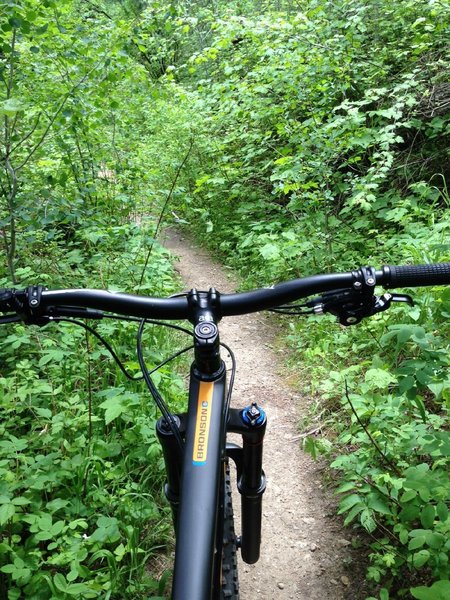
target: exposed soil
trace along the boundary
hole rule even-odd
[[[263,313],[224,319],[220,325],[221,339],[231,347],[236,355],[238,368],[235,386],[233,406],[242,407],[256,400],[268,414],[268,424],[264,448],[264,467],[267,478],[267,489],[264,496],[261,558],[256,565],[239,564],[241,600],[361,600],[366,597],[364,586],[364,570],[358,552],[352,545],[351,531],[343,529],[335,514],[335,501],[331,491],[322,482],[321,467],[300,449],[297,422],[308,409],[307,402],[298,391],[288,386],[282,375],[282,357],[273,348],[277,327]],[[212,259],[209,255],[176,232],[169,231],[163,244],[178,257],[176,268],[187,288],[196,287],[202,291],[214,285],[220,292],[233,292],[237,286],[237,278]],[[234,494],[235,513],[239,512],[239,493]],[[237,514],[237,533],[239,527]]]

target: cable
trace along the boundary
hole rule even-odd
[[[272,309],[269,309],[269,312],[272,312],[280,314],[295,316],[300,316],[311,315],[316,314],[312,307],[319,303],[311,299],[309,302],[303,303],[281,305]]]
[[[172,355],[167,359],[160,363],[155,367],[151,370],[149,371],[149,375],[151,375],[156,371],[165,365],[178,357],[184,353],[193,349],[195,349],[193,345],[190,346],[185,348]]]
[[[143,375],[138,376],[134,376],[127,372],[122,362],[115,352],[111,345],[96,331],[84,322],[73,319],[61,317],[52,317],[50,321],[66,322],[75,324],[82,327],[97,338],[106,348],[110,353],[124,375],[131,381],[139,381],[144,379]],[[150,375],[158,370],[187,351],[192,350],[194,346],[189,346],[175,353],[160,363],[149,372]],[[131,320],[142,321],[139,319],[129,319]],[[160,324],[158,321],[153,324]]]
[[[315,314],[313,310],[306,310],[308,311],[301,310],[289,309],[286,307],[287,308],[270,309],[269,312],[277,313],[278,314],[291,315],[304,316],[308,315]]]
[[[51,317],[51,322],[66,322],[78,325],[96,337],[108,350],[123,373],[128,379],[133,381],[144,380],[154,400],[169,426],[181,450],[183,446],[183,442],[177,425],[171,413],[151,378],[151,374],[186,352],[193,349],[194,346],[190,346],[179,351],[160,363],[149,372],[143,356],[142,341],[142,333],[147,320],[141,320],[133,318],[126,318],[122,320],[139,321],[140,323],[137,336],[137,354],[142,374],[141,376],[133,376],[128,373],[117,355],[109,343],[97,332],[91,327],[85,323],[79,320],[62,317]],[[189,331],[175,325],[173,328],[179,329],[192,335]],[[150,324],[161,325],[166,324],[150,320]]]
[[[184,444],[178,427],[173,416],[161,395],[157,389],[151,377],[153,373],[162,367],[183,354],[193,349],[193,345],[185,348],[177,352],[166,359],[150,370],[146,366],[143,354],[142,338],[145,325],[148,324],[164,326],[180,331],[189,335],[194,336],[192,332],[180,326],[158,321],[141,319],[133,317],[109,315],[105,313],[104,317],[119,319],[124,321],[139,322],[139,326],[137,334],[137,355],[142,374],[141,376],[133,376],[127,371],[122,362],[108,341],[101,336],[97,331],[82,321],[67,317],[49,317],[50,322],[64,322],[74,324],[81,327],[99,340],[109,352],[124,375],[130,380],[135,381],[144,380],[156,404],[173,434],[181,450]],[[228,345],[221,343],[220,345],[228,351],[232,363],[230,381],[228,386],[224,416],[228,413],[233,390],[237,364],[234,353]]]
[[[160,394],[151,378],[150,373],[145,363],[145,360],[143,354],[142,337],[146,321],[144,318],[140,323],[137,335],[137,354],[138,360],[143,376],[145,382],[154,400],[176,440],[180,450],[183,450],[184,444],[178,427],[171,412]]]
[[[128,372],[110,344],[97,332],[91,327],[84,322],[73,319],[62,317],[50,317],[51,322],[66,322],[78,325],[96,337],[106,348],[110,353],[122,372],[129,380],[134,381],[138,381],[143,379],[143,375],[138,376],[134,376],[129,373]]]
[[[281,305],[272,309],[269,309],[269,312],[272,312],[280,314],[291,315],[297,315],[301,316],[306,315],[315,314],[310,301],[310,302],[299,304],[291,304]]]
[[[227,413],[230,405],[236,372],[237,364],[236,360],[235,355],[229,346],[221,342],[220,345],[226,349],[230,356],[232,364],[231,370],[230,381],[228,386],[226,403],[225,412]]]

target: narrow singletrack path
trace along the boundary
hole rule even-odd
[[[307,408],[301,406],[302,398],[285,383],[279,373],[281,368],[279,356],[271,347],[276,333],[275,328],[262,313],[224,319],[220,325],[221,339],[231,347],[236,354],[237,368],[233,405],[240,408],[256,400],[268,414],[268,425],[264,448],[264,467],[267,478],[267,489],[263,499],[263,521],[261,558],[256,565],[239,564],[241,600],[361,600],[365,599],[363,570],[357,552],[352,548],[350,531],[343,529],[333,513],[335,503],[330,490],[325,488],[321,480],[320,466],[300,450],[296,426],[299,417]],[[208,289],[212,286],[224,293],[235,291],[236,284],[231,275],[205,252],[177,233],[169,230],[165,235],[164,245],[177,256],[176,269],[187,288]],[[233,488],[235,512],[239,513],[240,497]],[[241,530],[237,521],[236,531]]]

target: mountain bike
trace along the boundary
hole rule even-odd
[[[262,462],[264,437],[267,419],[264,411],[256,402],[238,409],[229,407],[236,367],[232,350],[220,342],[218,324],[222,318],[265,310],[271,310],[285,315],[334,314],[343,326],[355,325],[365,318],[386,310],[395,302],[413,303],[410,295],[387,292],[380,295],[375,294],[376,285],[386,288],[443,285],[450,283],[450,263],[410,266],[362,267],[351,272],[315,275],[248,292],[223,295],[213,288],[206,291],[193,290],[164,299],[89,289],[48,290],[38,284],[22,289],[0,289],[0,312],[6,313],[0,323],[22,322],[39,326],[66,321],[82,325],[104,342],[118,361],[111,347],[86,321],[113,318],[138,321],[137,355],[144,380],[162,415],[157,424],[157,434],[162,447],[167,477],[165,493],[172,509],[176,540],[172,592],[172,600],[212,600],[239,599],[236,554],[239,549],[244,563],[254,563],[260,558],[262,499],[266,486]],[[146,323],[164,324],[181,330],[193,337],[194,360],[191,367],[187,411],[182,414],[172,414],[156,388],[143,356],[142,336]],[[236,464],[237,488],[241,497],[241,531],[238,537],[234,531],[229,466],[230,459]],[[231,376],[227,385],[227,371],[220,348],[225,347],[232,360]],[[229,433],[241,434],[242,445],[231,443],[227,439]],[[188,320],[192,326],[190,330],[167,321]]]

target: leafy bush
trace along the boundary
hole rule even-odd
[[[188,193],[177,198],[177,208],[191,229],[245,274],[245,287],[318,272],[354,269],[359,264],[442,262],[449,259],[448,133],[449,129],[448,51],[449,11],[446,5],[425,0],[400,2],[311,0],[295,12],[234,15],[219,19],[210,46],[196,51],[178,77],[184,77],[205,125],[195,144],[200,157],[185,176]],[[348,524],[363,526],[373,539],[368,576],[378,588],[382,600],[393,594],[436,597],[445,593],[448,576],[448,398],[448,294],[432,290],[417,294],[419,304],[409,312],[400,307],[354,330],[330,330],[329,324],[314,317],[308,325],[290,324],[289,338],[296,362],[306,362],[321,419],[331,431],[327,438],[307,438],[304,445],[314,454],[329,453],[341,482],[341,512]]]
[[[332,411],[336,410],[336,401],[342,405],[339,420],[335,421],[329,416],[328,425],[334,429],[333,445],[314,438],[307,438],[305,448],[314,454],[326,452],[335,456],[331,466],[337,470],[341,483],[337,490],[341,497],[339,512],[344,515],[346,525],[359,523],[372,537],[368,578],[377,584],[393,576],[400,582],[390,591],[396,590],[402,598],[405,593],[401,581],[440,580],[448,579],[449,529],[448,508],[450,493],[447,476],[449,463],[448,426],[448,291],[421,291],[416,308],[384,315],[353,331],[345,330],[322,339],[316,334],[307,350],[307,360],[313,360],[313,355],[326,357],[330,363],[316,369],[314,376],[320,394]],[[300,330],[303,337],[309,335],[304,324]],[[302,344],[293,334],[291,341]],[[336,395],[337,390],[342,390],[342,398]],[[426,333],[434,328],[436,333]]]
[[[94,339],[87,342],[84,331],[74,325],[62,324],[43,328],[16,326],[2,329],[1,425],[0,460],[1,480],[0,523],[3,533],[0,549],[1,573],[9,598],[29,597],[38,598],[94,597],[135,598],[159,588],[145,568],[149,558],[168,543],[170,528],[167,510],[161,501],[163,467],[154,427],[157,413],[141,384],[122,386],[123,377],[105,350]],[[109,229],[84,229],[68,249],[60,250],[67,262],[58,264],[55,273],[47,271],[47,281],[75,285],[74,275],[70,273],[71,252],[79,251],[83,259],[77,263],[76,284],[88,286],[100,281],[112,285],[129,280],[127,290],[132,291],[145,257],[141,231],[132,225]],[[137,372],[136,360],[129,353],[134,346],[135,326],[107,321],[98,325],[97,330],[112,341],[130,371]],[[157,294],[166,294],[174,288],[165,252],[155,246],[153,260],[145,285]],[[156,364],[169,353],[173,338],[155,330],[148,334],[152,349],[147,359]],[[165,394],[179,401],[183,394],[183,383],[162,370],[158,384]],[[40,260],[37,256],[35,276],[30,267],[22,275],[29,281],[41,276]]]
[[[190,58],[191,71],[199,70],[197,107],[207,125],[203,140],[196,140],[203,154],[195,179],[195,192],[180,200],[179,207],[197,231],[214,233],[206,237],[237,265],[253,263],[264,282],[339,265],[348,267],[374,256],[391,257],[389,241],[410,228],[428,230],[433,209],[448,207],[447,182],[448,145],[440,141],[447,135],[449,124],[444,79],[446,56],[440,51],[448,34],[448,8],[423,1],[380,6],[379,2],[318,2],[307,3],[302,11],[290,17],[272,14],[258,18],[230,17],[219,23],[214,44]]]

